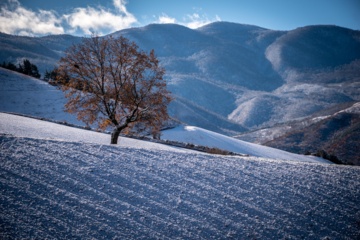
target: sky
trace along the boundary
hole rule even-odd
[[[194,29],[216,21],[223,21],[254,25],[275,30],[290,30],[309,25],[335,25],[360,31],[360,0],[61,0],[57,1],[47,0],[0,0],[0,31],[9,34],[29,36],[41,36],[55,34],[70,34],[78,36],[88,36],[92,34],[105,35],[123,29],[135,27],[141,27],[153,23],[173,23],[183,25]]]

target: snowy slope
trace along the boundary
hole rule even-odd
[[[195,144],[204,146],[215,147],[222,149],[231,151],[242,154],[247,154],[253,156],[272,159],[279,159],[289,161],[311,162],[318,163],[331,163],[321,158],[314,157],[295,154],[271,148],[242,141],[200,128],[189,126],[185,127],[181,126],[174,129],[168,130],[162,132],[162,139]],[[23,137],[27,137],[43,139],[54,139],[64,141],[103,144],[109,144],[111,135],[102,133],[94,132],[81,129],[63,126],[58,124],[4,113],[0,113],[0,133],[13,135]],[[167,150],[173,150],[177,148],[167,146],[159,144],[155,144],[150,142],[140,141],[128,138],[121,138],[118,144],[122,147],[132,147],[156,149]]]
[[[1,114],[0,147],[0,239],[7,239],[213,239],[356,239],[360,238],[359,224],[360,214],[359,200],[360,196],[360,168],[325,164],[289,162],[251,157],[227,157],[176,150],[164,146],[156,147],[135,140],[127,146],[112,146],[105,143],[105,135],[61,126],[49,126],[46,122],[9,115]],[[125,143],[123,137],[120,142]]]
[[[65,113],[64,112],[64,107],[66,100],[62,91],[55,87],[50,85],[46,82],[15,72],[6,69],[0,68],[0,81],[1,85],[0,92],[0,111],[7,112],[11,112],[46,118],[61,121],[66,121],[73,124],[84,125],[84,124],[78,121],[75,116]]]
[[[329,163],[329,161],[319,158],[308,156],[295,154],[272,148],[251,143],[246,142],[200,128],[192,126],[180,126],[173,129],[167,130],[162,132],[162,139],[182,142],[189,143],[206,146],[219,148],[237,153],[260,157],[265,158],[286,160],[295,161],[316,162]]]
[[[20,137],[26,137],[40,139],[56,140],[63,141],[81,143],[110,144],[110,135],[108,134],[91,131],[77,128],[69,127],[62,125],[45,121],[10,114],[0,113],[0,133],[12,135]],[[170,150],[176,152],[181,152],[186,151],[174,147],[142,141],[138,141],[130,138],[120,138],[118,145],[121,147],[128,147],[146,149]]]

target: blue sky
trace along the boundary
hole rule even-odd
[[[10,34],[37,36],[66,33],[81,36],[95,34],[103,35],[126,28],[144,26],[151,23],[176,23],[192,28],[196,28],[215,21],[225,21],[255,25],[266,28],[277,30],[289,30],[308,25],[325,24],[336,25],[353,29],[360,30],[360,0],[61,0],[57,1],[47,0],[0,0],[0,31]]]

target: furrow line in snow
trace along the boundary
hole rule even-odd
[[[208,207],[208,200],[206,194],[208,189],[204,189],[206,190],[199,193],[204,194],[201,198],[200,195],[196,195],[194,200],[194,197],[190,197],[191,201],[184,200],[180,200],[182,204],[194,205],[193,206],[193,208],[197,211],[203,211],[204,207]],[[226,218],[229,214],[223,213],[222,212],[220,216],[218,211],[214,211],[210,208],[207,208],[207,210],[208,214],[212,215],[212,218],[218,219],[222,219]],[[176,186],[166,187],[166,189],[172,189],[171,193],[172,192],[190,192],[192,191],[189,185],[187,185],[183,188],[179,188],[179,186],[174,185]],[[157,174],[154,176],[160,176],[165,177],[168,173],[172,176],[174,176],[171,172],[172,169],[168,168],[161,171],[161,174]],[[179,178],[181,178],[185,181],[189,182],[189,180],[184,180],[192,177],[190,175],[182,176],[180,174]],[[170,179],[165,179],[165,184],[169,185]],[[218,202],[216,203],[221,207],[225,208],[225,206]],[[228,212],[232,212],[237,210],[229,208]],[[177,179],[171,178],[173,182],[179,180]],[[199,190],[195,184],[194,188]],[[163,179],[158,180],[160,181],[164,181]],[[181,197],[180,193],[179,195],[179,199]],[[197,199],[196,203],[193,201]]]
[[[0,220],[9,223],[2,226],[8,232],[15,231],[17,222],[12,219],[11,214],[16,217],[23,215],[24,221],[20,228],[27,227],[32,230],[24,232],[36,237],[42,230],[48,234],[54,232],[66,237],[91,236],[95,238],[112,238],[118,236],[125,238],[197,238],[202,239],[231,237],[236,238],[270,238],[274,239],[311,237],[321,239],[327,236],[333,238],[354,239],[358,237],[360,211],[358,203],[360,196],[360,185],[355,180],[360,173],[358,168],[342,167],[320,164],[296,164],[284,162],[259,160],[252,158],[227,157],[201,154],[164,151],[71,142],[12,137],[7,135],[0,135],[0,205],[5,214]],[[29,224],[31,219],[35,219],[36,227]],[[25,211],[27,205],[31,206],[30,211]],[[47,230],[48,225],[55,230]]]
[[[57,200],[47,198],[41,199],[44,197],[43,193],[40,195],[25,189],[26,194],[30,196],[34,195],[35,201],[36,199],[49,200],[52,204],[58,205],[65,211],[74,214],[74,216],[87,216],[86,212],[78,212],[77,209],[70,208],[69,204],[78,205],[82,205],[83,210],[85,204],[87,208],[91,208],[95,210],[91,212],[104,212],[108,216],[103,218],[113,217],[114,209],[105,208],[104,201],[108,201],[108,199],[104,199],[103,201],[91,201],[91,199],[87,199],[79,196],[75,193],[72,193],[72,189],[69,188],[68,181],[65,185],[62,183],[58,186],[50,184],[45,180],[53,179],[57,180],[61,179],[63,181],[65,180],[70,180],[70,178],[62,179],[63,175],[56,172],[52,172],[47,169],[49,171],[38,170],[35,175],[31,175],[35,169],[29,166],[25,169],[28,171],[14,172],[9,175],[23,175],[27,177],[27,181],[21,183],[17,183],[14,187],[19,184],[21,186],[26,186],[33,188],[37,185],[42,185],[42,187],[38,186],[40,190],[46,189],[46,193],[48,191],[57,195],[62,195],[61,203]],[[128,227],[138,225],[138,227],[142,226],[148,228],[148,230],[143,232],[157,232],[151,229],[155,226],[146,226],[139,222],[134,221],[130,218],[125,220],[133,223]],[[133,208],[133,211],[142,210],[137,207],[130,204],[132,203],[128,203],[124,205],[128,208]],[[95,195],[104,198],[109,196],[105,194],[96,190]],[[163,233],[158,232],[153,236],[164,237]],[[116,204],[123,204],[124,202],[120,201],[116,201]],[[44,176],[40,179],[36,178],[36,176]],[[56,178],[47,178],[47,176],[52,176]],[[154,220],[159,217],[153,215]],[[22,169],[19,165],[16,169]],[[80,222],[81,219],[77,219],[76,222]],[[102,227],[106,226],[109,227],[109,226],[102,224]],[[66,186],[68,188],[62,188],[62,186]],[[6,183],[10,186],[11,182]],[[79,182],[75,182],[75,184],[80,184]],[[11,169],[15,169],[13,165]],[[59,182],[55,182],[56,185]],[[99,204],[93,204],[97,202]]]
[[[214,218],[215,214],[217,219],[221,219],[225,219],[229,217],[229,213],[233,213],[240,215],[240,213],[235,209],[231,207],[226,206],[222,204],[218,200],[216,208],[217,207],[219,207],[223,209],[223,213],[222,211],[220,216],[218,211],[214,211],[210,208],[208,208],[209,200],[208,202],[209,196],[210,195],[207,195],[209,189],[205,186],[204,188],[204,185],[199,189],[199,185],[197,182],[197,180],[193,180],[194,185],[194,189],[198,189],[198,193],[200,189],[205,189],[199,192],[204,195],[197,201],[195,206],[193,207],[199,211],[203,211],[206,207],[208,214],[210,214]],[[158,174],[159,176],[163,176],[167,174],[168,172],[171,176],[175,176],[170,172],[171,170],[172,169],[167,169],[162,173],[164,174]],[[187,182],[191,182],[191,178],[194,176],[187,175],[185,176],[181,176],[184,180],[185,178]],[[194,201],[181,200],[182,203],[193,204],[194,204]],[[188,193],[192,191],[189,185],[186,186],[186,187]],[[221,199],[226,195],[222,194],[221,196],[217,196],[217,199]],[[178,189],[182,192],[185,192],[186,190],[184,189]],[[226,221],[222,220],[221,222],[225,222]],[[176,179],[172,179],[173,182]],[[195,197],[199,198],[199,195]],[[177,192],[176,190],[175,188],[175,192]],[[242,202],[240,201],[238,200],[238,202]]]
[[[58,231],[62,229],[69,229],[71,221],[67,218],[67,222],[61,219],[66,219],[62,213],[66,212],[73,213],[73,210],[61,201],[52,201],[52,199],[46,198],[42,192],[37,193],[36,191],[45,191],[40,188],[33,189],[37,184],[31,178],[25,177],[21,177],[15,173],[10,173],[13,177],[1,182],[5,185],[1,188],[6,189],[6,194],[2,195],[2,203],[8,207],[3,209],[3,214],[14,214],[6,209],[16,209],[15,213],[20,212],[19,218],[13,218],[19,221],[25,221],[21,226],[26,229],[31,229],[35,223],[27,220],[28,218],[32,218],[32,216],[36,216],[37,221],[40,221],[39,214],[43,215],[43,220],[51,218],[57,225]],[[27,230],[24,230],[25,235]],[[4,199],[5,195],[7,199]],[[45,221],[46,224],[49,221]]]
[[[60,192],[58,191],[64,192],[66,197],[71,198],[76,198],[76,194],[71,194],[72,190],[69,184],[72,181],[76,181],[71,185],[78,187],[79,187],[80,183],[79,181],[66,177],[63,180],[62,177],[65,172],[60,173],[58,172],[53,172],[47,173],[42,170],[37,170],[37,175],[42,176],[50,175],[57,176],[61,179],[61,181],[66,183],[67,189],[59,189],[56,191]],[[140,193],[134,192],[125,192],[124,196],[125,195],[135,196],[138,198],[142,198],[144,197],[138,194]],[[162,211],[166,210],[166,202],[159,202],[161,203],[156,202],[157,205],[164,210],[160,210]],[[69,173],[71,173],[71,169],[65,169],[65,171],[69,171],[67,173],[73,176],[78,176],[81,178],[83,177],[76,174],[77,173],[71,174]],[[95,194],[99,195],[105,195],[101,197],[108,197],[105,193],[97,191]],[[189,222],[197,222],[197,225],[202,224],[196,218]],[[113,182],[105,182],[106,187],[107,186],[113,186]],[[105,180],[101,177],[101,182],[102,181],[100,185],[102,185]],[[188,220],[192,220],[190,216],[186,216],[187,221]],[[29,172],[35,172],[34,169],[30,169]],[[46,161],[51,161],[51,159],[43,159]],[[99,178],[98,180],[93,181],[99,183]],[[135,180],[132,180],[131,184],[133,184]],[[62,157],[61,161],[62,160],[67,159]],[[62,165],[66,165],[63,162]],[[164,208],[164,203],[165,205],[165,209]],[[93,175],[97,177],[99,176]],[[166,221],[169,219],[165,219]],[[214,231],[217,229],[213,229]],[[81,203],[81,200],[77,200],[80,201]],[[88,201],[87,199],[85,202]],[[89,186],[84,186],[87,187]]]

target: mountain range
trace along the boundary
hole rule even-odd
[[[197,29],[190,29],[176,24],[152,24],[144,27],[127,29],[110,34],[115,37],[122,35],[134,41],[143,49],[147,51],[153,49],[166,70],[166,77],[169,89],[175,97],[169,108],[170,115],[189,125],[193,125],[228,135],[236,135],[241,139],[249,139],[253,141],[297,152],[314,151],[318,148],[334,149],[334,145],[329,143],[345,133],[334,133],[337,127],[349,123],[346,128],[339,128],[347,132],[346,139],[352,139],[350,146],[356,149],[360,142],[353,135],[359,132],[359,107],[350,112],[352,117],[335,114],[347,109],[360,101],[360,31],[326,25],[308,26],[288,31],[279,31],[267,29],[256,26],[224,22],[216,22]],[[81,38],[68,35],[56,35],[41,37],[28,37],[14,36],[0,33],[0,61],[20,62],[24,57],[36,64],[41,72],[52,69],[63,53],[69,46],[80,42]],[[339,150],[332,153],[344,152],[350,147],[345,144],[335,144]],[[353,158],[356,154],[349,155],[343,154],[344,158]],[[265,139],[261,133],[265,129],[268,134]],[[315,118],[323,120],[314,122],[309,120]],[[301,127],[291,128],[294,124]],[[315,134],[321,130],[323,134]]]

